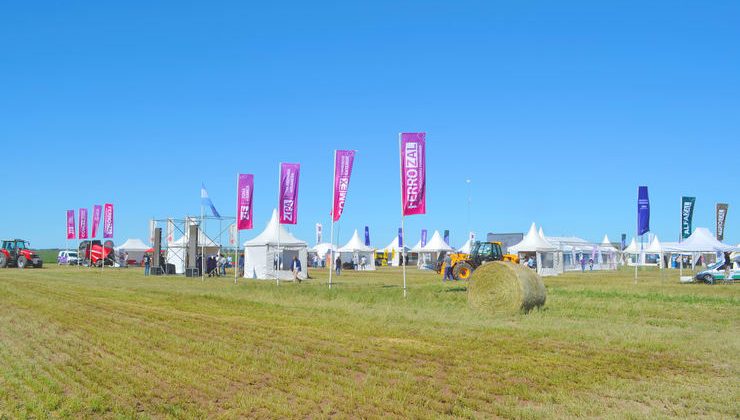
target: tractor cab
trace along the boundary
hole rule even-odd
[[[503,260],[503,255],[500,242],[475,242],[469,258],[475,262],[474,266],[478,266],[484,263],[494,261],[499,261]]]

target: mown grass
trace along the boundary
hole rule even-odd
[[[140,270],[92,269],[50,266],[42,270],[0,270],[0,417],[362,417],[426,417],[437,416],[490,417],[738,417],[740,363],[737,321],[740,317],[740,293],[735,285],[677,285],[677,276],[644,269],[636,286],[629,270],[612,273],[575,273],[547,279],[548,299],[545,309],[525,315],[493,316],[479,314],[467,306],[465,284],[442,284],[436,275],[409,270],[409,298],[403,299],[398,269],[342,274],[333,290],[326,287],[327,272],[315,270],[309,283],[276,285],[270,282],[223,279],[202,281],[177,277],[143,277]]]

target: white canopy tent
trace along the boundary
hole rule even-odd
[[[123,252],[129,253],[127,260],[135,260],[137,264],[140,264],[145,254],[151,247],[139,239],[127,239],[124,243],[113,249],[118,253]]]
[[[639,245],[634,237],[630,243],[623,251],[623,255],[627,257],[626,264],[630,266],[639,265],[645,265],[645,255],[644,248],[642,248],[640,244]]]
[[[298,278],[307,279],[308,250],[307,243],[297,238],[287,231],[278,221],[277,210],[273,210],[272,216],[263,232],[243,244],[245,249],[244,278],[267,280],[293,280],[293,275],[290,269],[293,258],[297,257],[301,263],[302,270]]]
[[[363,256],[366,260],[365,270],[375,270],[375,249],[369,246],[366,246],[360,237],[357,230],[355,230],[350,240],[342,247],[338,249],[343,262],[344,263],[349,261],[353,262],[355,269],[361,269],[361,263]]]
[[[382,251],[388,254],[388,265],[393,266],[400,266],[400,262],[403,251],[407,253],[411,250],[407,246],[399,247],[398,244],[398,236],[396,236]]]
[[[457,252],[466,254],[470,254],[472,250],[473,245],[473,241],[472,239],[468,239],[463,245],[463,246],[458,249]]]
[[[167,264],[171,264],[175,266],[175,270],[176,274],[185,274],[185,264],[188,242],[188,235],[184,235],[168,245],[165,259]],[[197,255],[204,251],[206,256],[217,255],[221,247],[212,240],[200,229],[198,230]]]
[[[691,255],[691,260],[692,268],[695,266],[700,256],[708,257],[712,260],[716,258],[717,253],[732,252],[736,252],[740,248],[725,244],[716,239],[714,235],[706,228],[702,227],[697,227],[691,235],[682,242],[678,243],[667,243],[663,244],[663,248],[664,252],[673,255]]]
[[[660,268],[664,268],[663,254],[664,254],[663,246],[658,238],[657,234],[652,240],[648,246],[644,251],[646,264],[653,264],[657,263]],[[653,258],[657,255],[657,259]]]
[[[320,266],[322,263],[327,266],[329,265],[329,258],[331,258],[330,250],[337,251],[337,246],[335,245],[332,246],[330,243],[320,243],[307,250],[309,254],[315,254],[318,258]]]
[[[455,250],[443,240],[439,232],[436,229],[430,240],[418,251],[420,255],[418,267],[424,269],[433,269],[438,258],[441,253],[454,252]]]
[[[601,243],[599,246],[600,261],[599,262],[600,268],[616,270],[618,261],[619,251],[611,242],[606,234],[605,234]]]
[[[535,223],[532,224],[528,232],[518,244],[509,247],[508,252],[516,254],[534,254],[536,259],[537,269],[538,274],[545,276],[561,274],[563,272],[562,253],[558,248],[547,240],[544,236],[544,231],[541,236],[537,231]]]

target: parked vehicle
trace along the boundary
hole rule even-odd
[[[57,261],[59,265],[65,264],[70,265],[78,265],[80,261],[79,262],[78,252],[74,250],[63,250],[58,253]]]
[[[27,267],[42,268],[43,262],[37,253],[30,248],[30,243],[21,239],[14,239],[10,240],[2,240],[2,248],[0,248],[0,268],[11,267],[25,268]]]
[[[695,279],[699,282],[703,282],[709,284],[714,284],[717,280],[728,281],[740,281],[740,257],[736,257],[734,261],[732,261],[732,267],[730,271],[730,279],[725,278],[726,271],[725,270],[725,264],[724,260],[708,266],[707,269],[696,274]]]

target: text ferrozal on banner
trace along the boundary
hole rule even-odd
[[[426,214],[425,186],[426,176],[425,153],[425,133],[401,133],[401,173],[402,207],[404,216],[411,215]]]
[[[279,214],[279,224],[297,224],[298,218],[298,193],[300,170],[300,164],[294,163],[282,163],[280,170]]]
[[[107,203],[104,205],[103,228],[103,237],[107,239],[113,238],[114,234],[114,211],[113,204]]]

